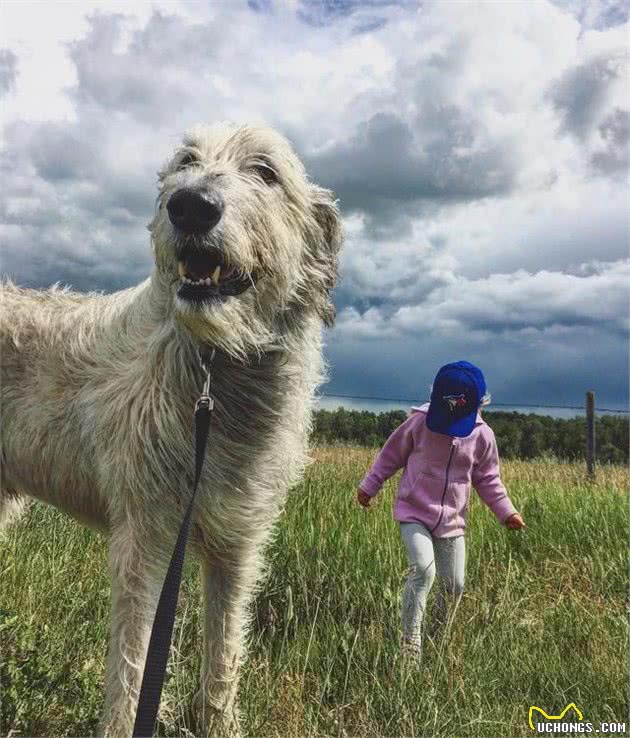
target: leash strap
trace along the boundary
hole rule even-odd
[[[211,376],[209,366],[202,361],[202,366],[206,372],[206,379],[202,393],[195,406],[195,475],[191,497],[183,519],[161,592],[155,616],[146,659],[133,733],[133,738],[149,738],[153,736],[172,636],[176,608],[178,600],[183,566],[192,512],[203,465],[214,401],[209,394]],[[210,361],[215,356],[213,350]]]

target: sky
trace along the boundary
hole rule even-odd
[[[330,380],[321,392],[425,400],[435,373],[442,364],[466,358],[481,367],[495,403],[583,405],[585,390],[595,390],[598,407],[628,408],[629,291],[628,172],[630,117],[628,106],[628,5],[614,0],[447,0],[418,2],[378,0],[291,0],[128,2],[94,0],[90,3],[6,1],[0,6],[0,164],[4,186],[0,195],[2,272],[23,286],[42,287],[58,282],[80,290],[117,290],[143,280],[152,269],[147,224],[153,214],[157,171],[169,157],[185,129],[198,122],[263,122],[288,136],[315,182],[335,190],[347,230],[334,297],[338,321],[325,335]],[[378,409],[393,405],[330,399],[324,405],[344,404]]]

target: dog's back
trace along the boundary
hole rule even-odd
[[[77,397],[81,389],[83,370],[81,352],[77,352],[77,338],[82,332],[82,325],[91,323],[83,316],[93,308],[90,302],[102,296],[73,293],[64,289],[35,290],[17,287],[5,281],[0,287],[0,306],[1,426],[0,449],[2,492],[0,500],[0,523],[8,518],[23,494],[43,500],[96,527],[104,527],[105,523],[96,495],[90,493],[95,485],[87,472],[91,465],[85,455],[88,449],[81,435],[81,425],[75,409]]]

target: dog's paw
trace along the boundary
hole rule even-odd
[[[201,734],[205,738],[242,738],[238,717],[235,710],[231,710],[227,712],[215,712],[207,718]]]
[[[192,711],[193,715],[191,722],[196,726],[195,735],[199,738],[242,738],[239,715],[236,705],[219,706],[209,698],[197,695],[193,702]]]

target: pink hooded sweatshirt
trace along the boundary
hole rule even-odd
[[[374,498],[386,480],[404,466],[404,471],[400,480],[393,511],[394,519],[400,522],[421,522],[427,526],[433,536],[440,538],[454,537],[464,534],[471,482],[482,499],[502,523],[516,511],[500,478],[498,451],[494,433],[478,413],[474,429],[468,437],[456,437],[432,432],[426,425],[426,415],[429,407],[427,403],[418,408],[413,407],[409,417],[391,434],[359,486],[368,495]]]

